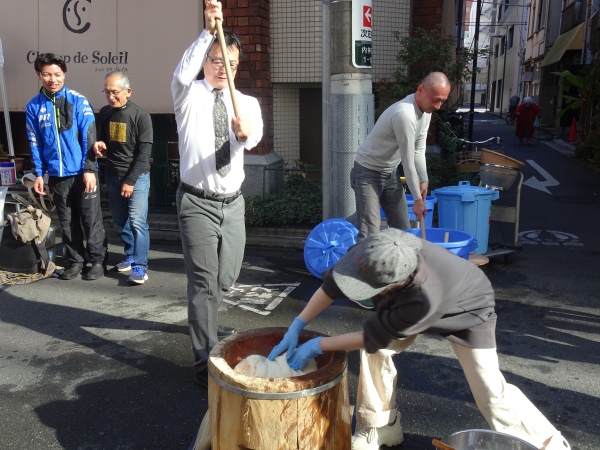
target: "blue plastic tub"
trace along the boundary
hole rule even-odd
[[[433,227],[433,214],[435,206],[437,199],[431,196],[427,196],[425,202],[426,206],[425,227]],[[412,208],[414,201],[413,196],[409,194],[405,194],[408,208],[408,215],[410,221],[417,221],[416,215],[413,213]],[[387,218],[382,208],[381,207],[380,210],[381,218]]]
[[[462,181],[456,186],[448,186],[433,190],[432,195],[438,199],[438,223],[440,228],[464,231],[474,236],[479,244],[473,253],[485,254],[488,249],[489,228],[491,208],[491,202],[499,197],[498,190],[477,186],[471,186],[469,181]]]
[[[328,219],[317,225],[309,234],[306,240],[304,248],[304,258],[306,266],[311,273],[316,277],[320,279],[323,271],[333,266],[347,251],[349,247],[356,243],[356,238],[358,234],[358,229],[351,223],[343,219]]]
[[[447,249],[458,256],[468,260],[469,258],[469,253],[474,251],[478,244],[476,239],[470,234],[459,230],[435,228],[425,228],[427,241],[438,245]],[[421,238],[421,229],[416,228],[405,230],[405,231],[415,235]],[[444,242],[446,231],[448,234],[448,242]]]

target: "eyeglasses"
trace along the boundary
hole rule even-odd
[[[219,69],[223,68],[225,63],[223,59],[219,58],[213,58],[208,55],[207,54],[208,60],[209,58],[212,64],[215,69]],[[230,63],[230,67],[233,71],[237,70],[239,63],[231,62]]]
[[[110,96],[115,96],[115,97],[126,89],[122,89],[118,91],[113,90],[113,91],[108,90],[104,89],[102,91],[105,95]]]

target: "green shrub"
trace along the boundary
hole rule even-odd
[[[322,193],[321,180],[307,175],[311,166],[298,162],[293,169],[284,169],[284,184],[281,192],[267,195],[250,197],[246,199],[246,225],[250,227],[314,227],[322,221]]]

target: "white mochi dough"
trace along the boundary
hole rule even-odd
[[[310,359],[302,370],[295,370],[290,367],[287,362],[285,353],[276,358],[275,361],[271,361],[267,358],[263,356],[254,354],[247,357],[241,361],[235,366],[234,370],[242,374],[249,376],[272,378],[281,378],[304,375],[311,372],[315,371],[317,368],[316,362],[314,358]]]

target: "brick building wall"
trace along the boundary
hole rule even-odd
[[[240,36],[243,53],[235,80],[235,88],[246,94],[256,97],[260,104],[264,124],[263,137],[258,146],[246,153],[264,155],[273,151],[273,89],[270,71],[270,2],[266,0],[223,0],[224,28],[232,30]]]
[[[429,30],[439,29],[443,21],[442,16],[444,0],[423,0],[414,2],[413,6],[412,29],[419,28]]]

